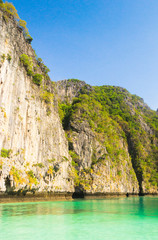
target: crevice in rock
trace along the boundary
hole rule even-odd
[[[143,182],[142,170],[140,166],[138,166],[138,162],[136,160],[137,155],[135,149],[133,145],[133,143],[131,139],[129,132],[127,135],[128,151],[131,157],[132,165],[134,171],[136,175],[137,180],[139,185],[139,196],[143,196],[144,195],[143,193],[142,180]]]
[[[6,191],[9,192],[11,189],[11,182],[8,176],[7,176],[5,180]]]

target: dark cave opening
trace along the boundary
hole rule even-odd
[[[82,200],[85,196],[84,197],[84,192],[80,189],[79,188],[75,188],[75,191],[72,195],[73,200],[74,199],[78,199],[82,198]]]

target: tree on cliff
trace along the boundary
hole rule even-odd
[[[10,15],[14,16],[14,18],[18,20],[19,18],[17,11],[13,4],[8,2],[3,3],[3,2],[4,1],[0,0],[1,1],[0,4],[1,2],[1,7],[6,14],[6,15]]]
[[[4,12],[4,16],[7,21],[8,21],[8,17],[11,15],[13,16],[16,21],[17,21],[20,28],[22,28],[24,36],[27,42],[31,43],[33,39],[30,35],[26,26],[27,22],[26,24],[26,21],[20,19],[19,15],[18,14],[16,9],[12,3],[6,2],[4,4],[2,0],[0,0],[0,7]]]

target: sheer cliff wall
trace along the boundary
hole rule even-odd
[[[6,22],[1,13],[0,22],[0,102],[0,148],[4,153],[1,154],[0,185],[0,190],[2,191],[19,188],[36,188],[40,190],[65,191],[73,191],[73,185],[68,176],[70,165],[67,142],[56,108],[53,101],[47,104],[43,96],[46,92],[44,89],[46,82],[47,82],[47,89],[52,89],[51,81],[46,81],[43,79],[43,84],[39,87],[32,82],[32,77],[28,76],[27,72],[20,61],[20,57],[23,53],[32,58],[34,68],[37,67],[34,51],[29,43],[27,43],[21,30],[17,25],[16,21],[12,18]],[[38,73],[42,72],[38,66]]]

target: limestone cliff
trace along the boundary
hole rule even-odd
[[[99,87],[92,87],[79,80],[71,79],[52,83],[47,74],[44,67],[36,58],[35,53],[30,44],[24,36],[22,30],[12,16],[6,19],[3,11],[0,11],[0,150],[1,154],[0,159],[0,192],[27,191],[75,192],[94,193],[157,193],[157,148],[158,144],[157,137],[157,114],[146,106],[141,99],[128,93],[125,89],[107,86]]]
[[[70,80],[57,83],[58,95],[61,102],[59,104],[61,111],[60,115],[62,120],[63,126],[66,132],[69,143],[69,148],[76,174],[75,185],[77,190],[82,189],[88,192],[126,192],[135,193],[139,192],[140,194],[149,193],[157,193],[157,186],[158,180],[157,175],[158,147],[157,130],[158,119],[157,114],[146,105],[141,98],[131,94],[125,89],[118,87],[107,86],[97,87],[92,87],[75,79]]]
[[[51,82],[43,78],[43,83],[40,87],[32,82],[32,77],[28,75],[26,70],[20,60],[20,56],[24,53],[33,60],[34,69],[37,65],[34,51],[29,43],[26,42],[22,32],[18,27],[16,22],[12,17],[6,22],[1,12],[0,23],[0,109],[0,150],[1,148],[0,190],[3,191],[12,189],[29,188],[35,188],[41,190],[64,191],[73,191],[73,185],[68,176],[70,165],[67,143],[54,101],[48,103],[47,99],[45,97],[46,93],[51,90],[53,93],[53,86]],[[38,66],[38,73],[43,71]]]

